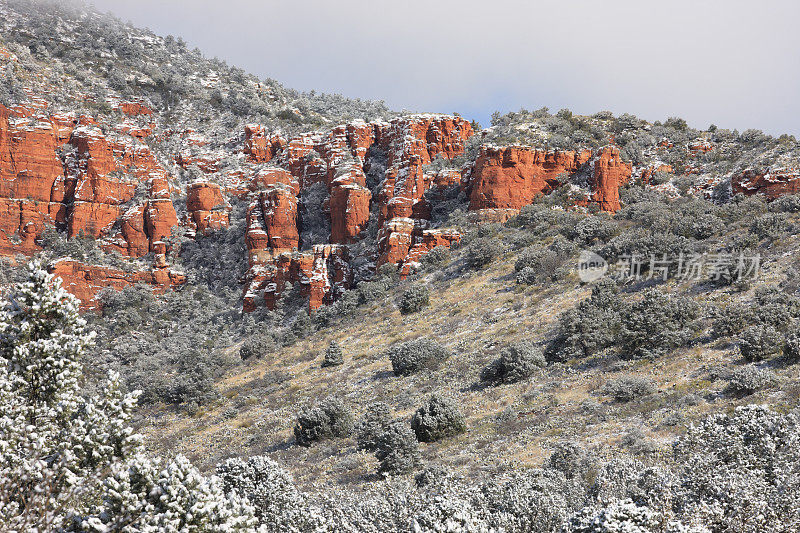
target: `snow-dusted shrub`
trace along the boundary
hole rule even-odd
[[[567,479],[583,476],[590,467],[590,459],[585,449],[576,442],[567,441],[557,443],[546,463],[547,468],[561,472]]]
[[[480,269],[488,265],[498,256],[503,252],[503,246],[496,237],[479,237],[470,242],[466,248],[465,259],[468,266],[473,269]]]
[[[222,481],[216,477],[206,478],[182,456],[178,455],[175,459],[162,467],[159,462],[138,455],[126,463],[114,469],[111,476],[104,480],[104,496],[101,504],[94,508],[90,516],[82,519],[75,531],[92,531],[103,532],[114,531],[134,533],[153,531],[214,531],[253,532],[257,526],[257,520],[252,507],[235,493],[225,494]]]
[[[481,371],[481,380],[492,383],[514,383],[528,378],[538,369],[546,365],[546,361],[542,352],[536,345],[529,341],[523,341],[505,347],[501,352],[500,357]]]
[[[594,355],[613,345],[617,338],[621,324],[621,310],[624,304],[619,297],[616,285],[611,279],[602,280],[593,288],[591,297],[579,303],[574,309],[567,311],[560,317],[554,338],[545,352],[548,361],[565,361],[572,358],[581,358]]]
[[[691,426],[684,437],[680,438],[675,446],[675,456],[682,480],[677,506],[683,522],[704,524],[712,531],[732,531],[739,532],[756,531],[787,532],[796,530],[796,524],[800,522],[800,486],[797,481],[800,462],[800,432],[796,415],[777,413],[764,406],[737,407],[733,414],[718,414],[709,416],[700,424]]]
[[[768,369],[762,369],[752,365],[747,365],[735,369],[731,374],[728,387],[730,391],[736,394],[751,394],[759,390],[769,386],[775,382],[776,378],[773,372]]]
[[[611,397],[620,402],[628,402],[654,393],[657,389],[654,383],[651,379],[638,376],[623,376],[608,381],[603,388],[603,393]]]
[[[420,263],[425,270],[432,270],[443,267],[450,261],[451,255],[449,248],[445,246],[436,246],[420,259]]]
[[[490,513],[489,521],[497,530],[514,531],[559,532],[563,524],[582,504],[585,498],[582,480],[566,478],[562,472],[552,469],[524,469],[507,477],[501,476],[490,481],[480,488],[481,496],[479,500],[481,507]]]
[[[305,338],[314,333],[315,329],[314,322],[307,311],[301,311],[296,316],[291,328],[292,333],[299,339]]]
[[[800,298],[792,294],[789,294],[774,286],[770,285],[763,285],[756,288],[755,293],[755,298],[757,306],[755,313],[757,321],[763,324],[771,326],[780,331],[785,331],[791,323],[791,319],[800,317]]]
[[[620,334],[619,345],[623,357],[632,358],[653,358],[665,354],[689,341],[697,331],[696,321],[700,313],[700,306],[689,297],[669,295],[657,289],[649,289],[644,292],[641,300],[634,303],[624,312]]]
[[[643,258],[641,269],[642,275],[650,271],[650,257],[662,258],[666,257],[670,263],[659,265],[666,269],[667,276],[673,276],[678,272],[679,256],[687,257],[693,253],[693,245],[691,240],[681,235],[665,232],[661,228],[657,231],[650,231],[638,227],[624,232],[610,240],[598,253],[604,258],[611,263],[615,262],[625,257],[636,257]],[[652,274],[660,279],[664,274],[663,270]]]
[[[451,355],[449,350],[435,341],[427,338],[420,338],[390,347],[385,354],[391,361],[395,376],[406,376],[414,373],[426,368],[434,368],[449,357]]]
[[[660,519],[659,515],[646,507],[637,505],[629,500],[610,503],[606,506],[600,507],[590,506],[583,509],[570,519],[569,523],[564,527],[564,533],[656,533],[659,526]]]
[[[784,347],[784,355],[792,361],[796,361],[800,360],[800,331],[796,327],[787,334]]]
[[[245,459],[237,458],[227,460],[216,467],[216,472],[221,481],[226,494],[235,493],[246,500],[253,508],[260,525],[266,527],[267,531],[302,531],[312,526],[319,518],[312,511],[305,495],[298,490],[291,475],[271,459],[265,456],[256,456]]]
[[[264,334],[257,334],[246,339],[243,343],[239,350],[239,354],[243,361],[252,358],[260,358],[269,353],[273,352],[276,348],[275,340],[272,335]]]
[[[796,213],[800,212],[800,195],[795,194],[793,195],[784,195],[776,199],[769,205],[770,211],[780,213]]]
[[[764,360],[780,353],[782,347],[783,337],[780,332],[773,327],[768,325],[758,325],[749,327],[742,332],[739,337],[738,344],[741,354],[747,361],[754,362]]]
[[[421,310],[429,305],[429,290],[427,286],[423,285],[415,285],[403,292],[398,305],[400,312],[405,315],[417,312]]]
[[[535,246],[529,247],[521,252],[515,264],[515,270],[517,274],[517,283],[528,284],[538,281],[547,280],[555,281],[566,276],[568,272],[564,265],[574,251],[574,245],[561,238],[546,248]]]
[[[572,237],[575,241],[584,245],[591,245],[600,242],[604,243],[611,239],[618,231],[618,224],[616,223],[607,216],[602,216],[598,215],[585,218],[576,224]]]
[[[358,448],[372,453],[377,447],[378,439],[381,434],[392,421],[392,415],[390,407],[386,404],[382,402],[374,402],[368,406],[365,413],[355,427],[355,432]]]
[[[419,455],[418,442],[414,432],[405,422],[397,420],[389,423],[377,434],[375,440],[374,453],[379,462],[379,473],[383,473],[393,475],[412,471],[419,462]]]
[[[348,436],[353,428],[353,418],[349,407],[340,399],[333,397],[329,397],[313,407],[305,409],[298,415],[296,424],[294,428],[294,433],[297,443],[304,446],[310,446],[314,441]]]
[[[712,331],[715,337],[724,337],[736,335],[752,324],[756,321],[755,313],[751,306],[739,303],[732,303],[718,310],[712,324]]]
[[[659,466],[648,466],[637,460],[625,456],[615,458],[600,465],[593,482],[589,488],[588,495],[591,501],[604,505],[615,501],[626,500],[632,501],[638,505],[649,508],[665,516],[674,518],[673,508],[676,492],[679,488],[680,479],[669,469]]]
[[[783,213],[767,213],[756,218],[752,223],[749,230],[760,239],[764,239],[775,240],[780,238],[788,232],[789,228],[789,223],[787,219],[787,215]]]
[[[412,418],[411,426],[420,442],[434,442],[464,432],[466,428],[466,421],[457,404],[453,399],[434,393],[415,413]]]
[[[390,286],[390,283],[384,280],[364,282],[359,284],[357,290],[359,297],[359,303],[363,305],[364,304],[377,302],[385,297]]]
[[[85,397],[81,383],[83,358],[87,349],[93,345],[94,333],[86,330],[86,323],[78,314],[79,301],[61,287],[61,282],[32,262],[28,267],[28,279],[15,287],[5,308],[0,315],[0,522],[11,531],[53,530],[63,526],[67,517],[81,512],[85,499],[97,495],[100,489],[98,482],[103,472],[134,453],[140,438],[127,426],[137,396],[121,394],[118,376],[112,374],[99,394]]]
[[[322,367],[338,366],[344,364],[344,358],[342,350],[340,346],[336,341],[332,341],[329,345],[325,352],[324,358],[322,363]]]
[[[28,280],[15,288],[7,307],[0,315],[0,524],[7,531],[114,531],[129,532],[152,531],[251,531],[256,524],[251,509],[234,498],[225,497],[217,480],[205,478],[184,459],[180,457],[163,468],[141,455],[140,438],[128,425],[137,395],[122,395],[118,376],[112,374],[99,394],[84,394],[82,370],[83,356],[95,337],[78,314],[79,301],[61,288],[61,282],[31,263]]]

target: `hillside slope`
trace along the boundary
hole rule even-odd
[[[675,116],[659,123],[601,111],[589,117],[543,109],[495,115],[486,129],[457,115],[393,113],[381,103],[293,91],[192,51],[179,39],[157,36],[75,3],[0,0],[0,249],[5,287],[29,258],[40,259],[78,298],[99,343],[85,364],[88,391],[106,370],[118,370],[128,390],[142,390],[135,419],[150,451],[167,456],[184,453],[208,473],[228,458],[268,455],[307,492],[285,504],[298,530],[453,530],[559,531],[574,514],[632,505],[661,516],[646,531],[789,531],[796,525],[796,420],[800,351],[800,145],[794,137],[691,127]],[[717,437],[715,424],[727,426],[739,443]],[[758,513],[741,503],[763,494]],[[768,410],[734,410],[756,402]],[[686,467],[694,460],[706,461],[706,470]],[[715,446],[737,451],[714,456]]]

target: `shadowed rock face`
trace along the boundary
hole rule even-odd
[[[800,194],[800,170],[794,169],[785,169],[766,171],[753,170],[751,169],[733,177],[731,181],[732,191],[735,195],[741,193],[747,195],[751,195],[759,193],[765,195],[768,199],[773,200],[783,195]]]
[[[92,117],[47,113],[47,107],[0,109],[0,255],[31,254],[40,249],[37,240],[48,223],[71,237],[82,235],[94,237],[101,247],[133,258],[154,256],[153,268],[131,274],[72,262],[57,269],[69,278],[69,289],[88,300],[84,307],[93,307],[95,294],[104,284],[117,288],[140,281],[163,291],[184,279],[167,268],[166,257],[173,228],[183,225],[189,238],[228,226],[232,198],[247,200],[246,241],[249,265],[244,287],[246,311],[261,305],[274,307],[288,284],[300,284],[299,293],[307,297],[311,310],[333,301],[353,283],[348,246],[374,236],[364,249],[376,268],[384,264],[396,264],[402,277],[407,275],[426,253],[438,245],[448,247],[461,238],[455,230],[430,228],[431,207],[424,194],[430,190],[459,186],[468,193],[470,210],[511,213],[556,188],[567,175],[589,171],[591,190],[578,204],[595,203],[610,212],[619,208],[618,188],[630,178],[631,166],[620,161],[618,150],[609,146],[596,152],[551,152],[522,147],[483,147],[474,163],[464,169],[428,170],[424,167],[438,158],[449,160],[464,153],[473,127],[460,117],[441,115],[414,115],[395,118],[389,122],[356,122],[285,139],[259,125],[249,124],[239,135],[239,149],[211,150],[202,136],[192,131],[162,131],[158,135],[178,140],[173,162],[196,173],[189,183],[181,184],[159,162],[142,139],[151,134],[157,118],[144,102],[118,102],[116,106],[125,116],[123,124],[101,126]],[[327,196],[317,210],[329,220],[330,235],[315,242],[302,242],[303,228],[300,206],[308,189],[327,189]],[[239,170],[221,172],[223,158],[232,157],[241,154]]]

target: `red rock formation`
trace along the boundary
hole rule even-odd
[[[266,259],[273,258],[283,252],[291,251],[297,248],[299,243],[299,234],[297,226],[297,198],[289,189],[278,186],[254,193],[248,209],[247,220],[248,227],[246,240],[248,249],[251,255],[251,264],[263,263]]]
[[[731,181],[732,191],[735,194],[753,195],[758,193],[766,196],[768,200],[773,200],[783,195],[800,194],[800,170],[792,168],[780,168],[761,170],[749,169],[740,174],[733,177]]]
[[[269,166],[259,168],[255,174],[251,178],[248,184],[248,191],[255,191],[269,188],[280,185],[287,187],[296,197],[300,192],[300,184],[296,177],[286,170],[279,167]]]
[[[379,207],[378,265],[387,263],[398,264],[405,260],[414,243],[412,235],[416,228],[419,233],[430,217],[430,208],[423,196],[433,183],[433,177],[424,173],[422,167],[438,157],[450,159],[463,153],[468,139],[474,133],[470,124],[461,118],[436,115],[422,115],[395,119],[378,136],[383,148],[389,155],[389,168],[377,199]]]
[[[699,138],[687,144],[687,149],[690,155],[695,155],[705,153],[713,150],[713,146],[707,139]]]
[[[347,247],[334,245],[316,245],[311,252],[302,252],[283,253],[251,269],[248,274],[247,287],[244,299],[244,312],[253,312],[262,300],[268,309],[274,309],[282,294],[287,283],[299,285],[299,295],[308,298],[310,310],[314,310],[325,304],[330,304],[344,292],[352,284],[352,274],[348,265]]]
[[[267,136],[263,126],[254,124],[245,125],[245,138],[243,151],[247,156],[248,161],[256,163],[264,163],[273,159],[277,153],[283,149],[287,142],[278,135]]]
[[[673,173],[673,169],[671,165],[665,164],[658,164],[660,165],[651,166],[646,168],[642,170],[641,175],[641,179],[642,183],[646,184],[650,184],[652,177],[655,172]]]
[[[187,198],[188,224],[197,231],[203,233],[228,226],[229,218],[226,203],[219,185],[211,182],[196,182],[187,186]]]
[[[355,242],[359,234],[365,229],[370,217],[369,207],[372,194],[365,186],[366,182],[363,172],[357,166],[351,166],[340,176],[333,180],[331,186],[329,204],[331,223],[331,232],[330,243],[343,244]]]
[[[402,262],[400,269],[400,275],[402,280],[414,270],[418,267],[419,261],[429,252],[436,247],[441,246],[449,248],[454,244],[460,242],[461,235],[457,231],[451,230],[422,230],[412,236],[413,243]]]
[[[53,262],[48,268],[49,272],[55,276],[62,278],[64,288],[81,300],[81,310],[99,309],[100,303],[97,299],[98,293],[105,288],[120,290],[140,283],[152,286],[155,292],[163,292],[168,289],[185,283],[186,279],[182,274],[168,269],[168,267],[154,268],[150,271],[125,272],[111,267],[89,265],[73,260],[64,259]]]
[[[148,116],[154,114],[150,108],[139,102],[120,102],[117,107],[120,111],[126,115],[131,116],[147,115]]]
[[[568,151],[548,151],[516,146],[506,147],[483,146],[477,158],[472,173],[470,200],[470,210],[487,209],[518,209],[531,203],[537,196],[551,192],[566,180],[566,176],[574,172],[591,159],[591,150],[585,150],[580,152]]]
[[[31,119],[21,118],[17,113],[0,105],[0,214],[0,255],[11,255],[18,253],[30,254],[39,249],[35,240],[47,224],[63,223],[66,215],[62,202],[65,189],[62,166],[56,152],[68,135],[69,124],[59,122],[57,127],[43,118]]]
[[[612,146],[605,146],[595,156],[594,171],[590,180],[590,185],[592,192],[592,202],[597,203],[602,211],[617,212],[621,207],[619,199],[619,188],[627,184],[631,176],[632,168],[631,164],[623,162],[620,157],[619,148]]]
[[[196,148],[185,149],[180,151],[175,158],[175,163],[185,169],[195,165],[201,171],[207,174],[219,172],[220,157],[214,154],[200,150]]]

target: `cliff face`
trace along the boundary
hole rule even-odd
[[[472,176],[470,200],[470,209],[518,209],[531,203],[536,197],[550,192],[565,182],[569,175],[581,168],[592,158],[590,149],[579,152],[567,151],[547,151],[524,147],[490,147],[482,148],[476,160]]]
[[[590,173],[589,186],[589,199],[580,204],[597,204],[601,210],[614,212],[620,209],[619,188],[630,181],[632,164],[623,162],[616,147],[608,146],[595,151],[590,150],[574,151],[549,151],[523,147],[498,147],[488,146],[482,148],[476,160],[471,177],[470,210],[492,209],[517,210],[530,203],[538,196],[547,194],[571,180],[576,172],[586,172]]]
[[[436,159],[450,160],[464,153],[468,139],[475,133],[467,120],[446,115],[416,115],[385,122],[355,122],[316,133],[305,133],[286,139],[258,125],[246,125],[239,144],[244,163],[237,172],[220,173],[220,161],[229,155],[209,149],[203,136],[191,131],[161,133],[179,140],[174,160],[180,167],[206,174],[182,187],[159,163],[142,139],[154,121],[152,110],[140,102],[120,102],[117,107],[128,118],[109,135],[92,117],[46,114],[46,109],[12,110],[0,108],[0,209],[2,213],[0,254],[33,253],[39,249],[37,239],[48,223],[72,236],[84,235],[96,238],[103,248],[134,258],[155,253],[154,267],[130,273],[75,263],[59,263],[58,271],[69,278],[67,286],[93,308],[97,292],[104,284],[116,288],[141,281],[163,291],[184,279],[167,268],[165,255],[174,226],[185,226],[189,238],[228,226],[232,197],[247,199],[246,233],[249,268],[245,281],[245,310],[276,305],[287,285],[299,284],[299,293],[307,297],[311,310],[333,301],[353,283],[347,246],[364,240],[371,223],[377,236],[368,248],[375,266],[396,264],[402,277],[408,275],[423,256],[437,245],[447,247],[461,239],[457,231],[430,228],[431,207],[424,194],[458,185],[469,191],[470,210],[518,209],[558,186],[563,179],[594,164],[591,201],[610,211],[619,208],[617,188],[630,177],[630,166],[621,162],[617,151],[550,152],[520,147],[483,147],[473,166],[463,177],[459,169],[425,170]],[[328,194],[320,208],[331,226],[327,242],[302,242],[301,205],[309,189],[323,185]],[[368,187],[368,173],[380,179],[377,186]],[[185,204],[178,211],[173,201],[185,194]]]
[[[140,271],[128,272],[109,267],[90,265],[68,259],[64,259],[53,262],[48,268],[49,272],[63,280],[63,287],[81,300],[81,309],[85,311],[100,309],[100,303],[97,299],[98,294],[104,289],[109,288],[116,290],[120,290],[140,284],[151,286],[155,292],[163,292],[168,289],[182,284],[186,282],[185,276],[171,270],[166,266],[161,267],[155,266],[147,271]]]
[[[166,258],[174,228],[182,226],[190,239],[229,226],[232,201],[238,198],[247,202],[246,236],[249,269],[244,280],[245,310],[275,306],[288,285],[299,285],[296,292],[308,298],[311,310],[333,301],[353,283],[348,246],[368,240],[361,249],[375,269],[385,264],[396,265],[402,277],[410,273],[425,254],[438,245],[448,247],[461,239],[457,231],[431,227],[431,197],[455,185],[469,192],[469,210],[514,212],[579,172],[589,172],[591,189],[584,200],[611,211],[619,208],[618,188],[629,180],[631,167],[621,161],[617,149],[552,152],[522,147],[483,147],[473,165],[463,172],[453,167],[435,171],[426,166],[438,159],[447,162],[463,154],[474,132],[470,123],[456,116],[416,115],[395,118],[389,122],[353,122],[325,131],[299,134],[288,139],[257,124],[248,125],[223,149],[210,147],[206,137],[194,131],[159,131],[157,138],[171,140],[175,150],[171,158],[178,168],[195,173],[193,178],[183,184],[161,164],[144,141],[158,129],[158,118],[146,103],[118,101],[113,105],[122,115],[122,124],[101,124],[94,117],[48,113],[46,105],[0,110],[0,255],[32,254],[39,250],[38,237],[51,224],[71,238],[82,235],[94,238],[102,248],[132,258],[155,258],[149,266],[141,261],[134,273],[72,262],[58,262],[55,271],[66,276],[68,288],[84,300],[85,308],[96,307],[96,294],[103,286],[120,287],[142,282],[164,291],[185,279],[169,269]],[[327,219],[329,234],[304,243],[303,205],[309,193],[322,187],[326,197],[311,215]],[[240,157],[241,164],[234,170],[221,171],[225,158]]]
[[[353,244],[363,239],[372,214],[377,213],[378,236],[374,252],[377,266],[386,263],[398,264],[402,271],[408,271],[407,263],[417,260],[435,245],[448,245],[459,238],[451,232],[444,232],[445,237],[436,238],[437,232],[427,233],[429,212],[422,195],[432,186],[433,176],[423,173],[423,167],[438,156],[449,159],[463,153],[466,141],[474,133],[469,123],[460,118],[437,115],[421,115],[374,123],[357,122],[333,128],[329,133],[303,134],[285,141],[275,141],[272,145],[284,147],[269,156],[269,163],[285,169],[278,179],[260,180],[250,195],[247,242],[250,264],[246,288],[245,309],[253,309],[261,302],[270,307],[274,307],[286,283],[301,283],[301,294],[308,294],[311,309],[330,301],[348,287],[352,278],[347,261],[347,248],[339,245]],[[298,205],[306,191],[315,184],[323,184],[329,193],[324,206],[330,223],[329,245],[316,245],[307,251],[297,251],[307,245],[299,241]],[[376,163],[369,154],[381,154],[387,167],[375,197],[367,186],[366,174]],[[266,137],[258,127],[247,126],[243,152],[251,159],[255,157],[255,141]]]

